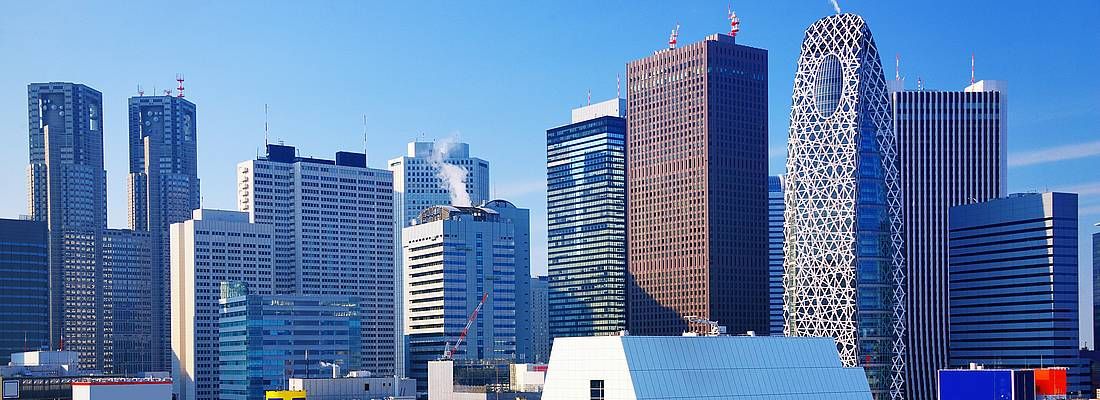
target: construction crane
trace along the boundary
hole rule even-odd
[[[477,305],[469,317],[468,320],[455,344],[452,347],[448,341],[445,345],[444,352],[440,360],[452,360],[455,353],[466,337],[470,328],[474,322],[480,310],[485,303],[489,295],[489,291],[486,291]]]
[[[684,318],[689,324],[693,323],[705,325],[709,327],[709,330],[706,336],[718,336],[726,334],[726,327],[719,325],[717,321],[712,321],[708,319],[697,316],[691,315],[693,316],[685,316]]]

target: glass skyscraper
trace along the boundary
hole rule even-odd
[[[30,216],[33,220],[46,222],[49,235],[50,317],[50,345],[59,346],[63,335],[69,348],[81,352],[81,368],[103,369],[96,351],[102,348],[102,292],[98,284],[102,279],[97,236],[106,228],[106,187],[103,154],[102,93],[82,84],[51,82],[47,83],[33,83],[28,86],[29,147],[28,183]]]
[[[950,366],[963,367],[971,363],[1000,368],[1068,367],[1068,389],[1072,392],[1088,389],[1089,373],[1079,354],[1078,265],[1078,197],[1075,193],[1047,193],[1016,194],[983,202],[952,207],[949,212],[949,310]]]
[[[908,400],[937,400],[937,371],[948,367],[947,315],[944,311],[948,306],[948,257],[947,253],[948,207],[1002,197],[1007,185],[1007,101],[1004,82],[984,80],[973,84],[961,91],[903,90],[900,80],[893,80],[891,97],[904,202],[903,209],[906,270],[906,327],[905,332]]]
[[[783,176],[769,176],[768,181],[768,253],[769,277],[768,281],[769,293],[769,335],[778,336],[784,336],[783,299],[783,292],[784,256],[783,252],[784,240],[784,204],[782,180]]]
[[[904,262],[902,248],[901,194],[889,98],[876,45],[866,21],[856,14],[837,14],[820,19],[807,28],[795,77],[784,190],[785,206],[784,286],[785,332],[788,336],[834,337],[844,366],[863,366],[876,399],[901,398],[904,394],[903,324],[904,316]]]
[[[357,371],[361,367],[360,354],[361,349],[359,306],[356,297],[317,295],[268,295],[248,294],[247,285],[240,282],[221,282],[219,330],[219,372],[220,400],[264,400],[265,391],[284,388],[289,378],[332,377],[332,368],[321,363],[334,364],[342,371]]]
[[[33,351],[48,346],[49,309],[48,233],[45,222],[24,220],[0,219],[0,322],[0,365],[7,365],[10,354],[25,351]]]
[[[685,331],[705,328],[698,324],[688,324],[683,317],[693,316],[716,321],[733,332],[768,331],[767,198],[768,50],[738,44],[734,37],[715,33],[700,41],[676,48],[659,50],[650,56],[627,63],[628,112],[627,123],[628,262],[630,293],[628,322],[631,333],[645,335],[680,335]]]
[[[129,126],[129,175],[128,179],[129,227],[136,231],[148,231],[152,255],[150,259],[154,264],[150,277],[152,301],[152,329],[150,333],[152,365],[158,370],[168,370],[171,363],[169,311],[170,263],[168,256],[169,243],[168,234],[170,225],[190,219],[193,211],[200,206],[199,180],[197,173],[197,136],[196,106],[182,96],[132,96],[128,102]]]
[[[609,335],[626,329],[627,278],[626,215],[626,137],[625,100],[614,99],[575,110],[572,124],[547,130],[547,174],[549,317],[550,337]]]

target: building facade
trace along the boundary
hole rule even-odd
[[[267,145],[267,156],[238,164],[239,210],[249,214],[253,222],[274,227],[275,272],[284,278],[276,282],[274,289],[281,294],[355,296],[361,303],[362,368],[377,374],[393,374],[396,362],[396,318],[394,250],[394,211],[393,176],[390,171],[368,168],[364,153],[337,152],[334,160],[298,157],[293,146]]]
[[[769,335],[776,336],[783,336],[784,321],[783,316],[783,263],[784,257],[783,253],[784,237],[784,206],[782,176],[769,176],[768,181],[768,255],[769,277],[768,281],[769,295]]]
[[[835,337],[844,366],[863,366],[876,399],[900,399],[904,394],[904,277],[902,245],[901,194],[889,99],[878,52],[869,27],[858,14],[837,14],[820,19],[807,28],[798,64],[794,86],[784,192],[785,203],[784,294],[786,336]]]
[[[394,180],[395,203],[400,209],[397,215],[399,228],[410,226],[412,221],[419,216],[420,212],[435,205],[448,204],[460,206],[474,206],[490,200],[489,193],[489,161],[470,156],[469,144],[443,140],[435,142],[411,142],[407,144],[407,155],[389,160],[388,169],[393,172]],[[458,171],[459,182],[452,184],[443,170]],[[453,193],[453,189],[464,188],[465,195]]]
[[[628,262],[630,291],[628,326],[632,333],[646,335],[678,335],[688,329],[684,316],[695,316],[717,321],[734,332],[768,331],[767,203],[768,51],[738,44],[732,36],[717,34],[679,48],[663,50],[627,64],[627,160]]]
[[[529,257],[523,259],[524,248],[530,249],[528,236],[519,231],[528,227],[527,212],[497,199],[494,209],[489,206],[475,207],[436,206],[422,212],[416,225],[404,228],[403,236],[405,261],[404,331],[406,336],[408,376],[417,380],[419,391],[427,391],[427,363],[445,356],[453,359],[470,360],[515,360],[525,357],[524,336],[530,342],[530,302],[519,300],[529,297],[530,266]],[[474,314],[478,311],[463,341],[458,343],[468,321]],[[526,325],[521,317],[528,318]]]
[[[33,83],[28,86],[29,145],[28,187],[30,216],[33,220],[46,222],[49,234],[50,316],[50,344],[57,346],[63,336],[71,343],[83,343],[94,348],[101,339],[101,317],[97,310],[101,292],[95,285],[101,277],[97,236],[106,226],[106,182],[103,158],[102,93],[82,84],[52,82],[48,83]],[[97,363],[93,356],[85,355],[81,358],[85,366],[95,368]]]
[[[151,272],[154,300],[151,339],[152,364],[159,370],[169,370],[171,356],[169,324],[169,280],[170,270],[168,233],[170,225],[190,219],[193,211],[201,206],[197,165],[196,105],[181,96],[145,96],[131,97],[128,102],[129,130],[128,222],[130,229],[149,232],[155,266]]]
[[[1004,81],[980,81],[960,91],[892,91],[893,126],[897,141],[900,177],[902,185],[906,273],[905,305],[907,386],[908,400],[936,400],[937,371],[948,367],[947,314],[942,311],[948,307],[948,209],[952,206],[1000,198],[1007,188],[1007,100]]]
[[[549,281],[548,276],[532,276],[530,284],[530,299],[531,354],[527,357],[531,362],[542,363],[547,362],[550,353],[551,339],[549,332],[549,309],[548,305]]]
[[[952,367],[961,367],[973,363],[1002,368],[1069,367],[1068,380],[1070,393],[1085,390],[1089,387],[1089,371],[1079,355],[1078,300],[1078,203],[1076,193],[1021,193],[979,203],[955,206],[949,210],[949,362]]]
[[[331,365],[337,365],[336,370],[358,370],[360,366],[360,326],[359,303],[358,298],[347,296],[307,295],[250,295],[247,285],[239,282],[222,282],[220,299],[221,311],[219,322],[220,400],[263,400],[266,391],[283,388],[290,377],[330,377]]]
[[[607,335],[626,329],[627,282],[626,207],[626,108],[624,99],[613,99],[574,110],[572,124],[547,130],[547,180],[549,303],[549,328],[551,337]]]
[[[250,292],[259,295],[272,295],[275,278],[287,279],[275,273],[273,250],[274,228],[268,224],[250,223],[248,213],[231,211],[200,209],[194,211],[192,219],[172,225],[170,230],[171,284],[171,325],[173,358],[172,373],[176,400],[202,400],[219,398],[219,330],[221,282],[242,282],[248,285]]]
[[[7,365],[10,360],[9,355],[17,352],[36,350],[49,346],[49,275],[48,232],[46,223],[41,221],[0,219],[0,302],[3,306],[0,310],[0,359],[0,365]]]
[[[103,336],[102,347],[93,351],[101,355],[102,363],[101,369],[105,372],[127,376],[141,376],[144,372],[163,371],[168,370],[157,364],[153,331],[156,321],[154,316],[155,282],[150,279],[155,269],[151,236],[149,232],[120,229],[107,229],[99,237],[102,254],[101,261],[103,271],[102,294]]]

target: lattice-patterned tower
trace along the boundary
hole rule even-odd
[[[786,222],[784,296],[785,333],[789,336],[818,336],[835,338],[844,365],[864,367],[876,399],[900,399],[904,394],[904,308],[901,204],[895,141],[886,84],[875,42],[865,21],[855,14],[839,14],[822,18],[807,29],[795,78],[786,177],[784,184]]]

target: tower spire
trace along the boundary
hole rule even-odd
[[[971,58],[971,70],[970,83],[972,86],[975,82],[975,56],[973,52],[972,51]]]

